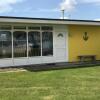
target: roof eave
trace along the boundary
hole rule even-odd
[[[65,24],[72,25],[95,25],[100,26],[100,22],[94,21],[88,21],[74,20],[58,20],[50,19],[52,20],[46,19],[30,19],[26,18],[28,19],[23,18],[25,19],[15,18],[0,18],[0,22],[5,23],[35,23],[39,24],[37,23],[42,24],[57,24],[62,25],[60,24],[65,25],[63,24],[67,25]]]

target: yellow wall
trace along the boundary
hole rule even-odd
[[[69,61],[78,61],[78,60],[77,56],[82,55],[96,55],[97,60],[100,60],[100,26],[85,26],[79,25],[81,26],[77,25],[69,25]],[[84,41],[83,36],[84,32],[87,32],[89,37],[88,41]]]

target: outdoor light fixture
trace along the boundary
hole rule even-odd
[[[87,41],[89,38],[87,31],[86,33],[85,31],[83,37],[84,41]]]

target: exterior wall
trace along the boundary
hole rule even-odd
[[[69,60],[70,62],[74,61],[78,61],[78,60],[77,56],[82,55],[96,55],[96,59],[99,60],[100,60],[100,26],[90,26],[74,25],[69,25]],[[83,39],[84,33],[85,32],[89,33],[88,34],[89,39],[86,41]]]

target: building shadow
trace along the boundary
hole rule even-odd
[[[21,70],[26,70],[32,72],[48,71],[55,70],[71,69],[82,68],[91,67],[100,66],[100,59],[99,61],[93,62],[66,62],[56,63],[44,64],[30,65],[19,66],[5,67],[1,67],[0,69],[2,69],[3,71],[3,69],[8,71],[11,70],[18,70],[16,69]]]
[[[72,62],[68,63],[64,62],[62,63],[58,63],[44,64],[34,65],[22,66],[22,68],[28,71],[32,72],[45,71],[55,70],[68,69],[72,69],[76,68],[74,69],[78,68],[82,68],[91,67],[100,66],[100,61],[95,61],[97,62]]]

